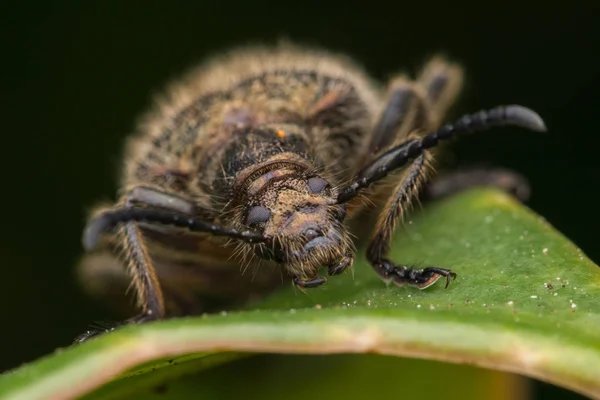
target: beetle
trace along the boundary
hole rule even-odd
[[[82,240],[87,253],[80,262],[80,275],[89,293],[121,303],[129,283],[135,288],[140,313],[124,323],[141,323],[171,316],[194,314],[215,308],[242,304],[272,291],[288,279],[303,290],[320,286],[327,280],[320,272],[324,267],[330,277],[340,274],[352,266],[356,250],[353,235],[363,236],[364,229],[348,224],[369,211],[365,199],[380,206],[365,253],[370,264],[383,281],[425,289],[444,277],[447,285],[457,273],[437,265],[418,269],[388,258],[392,234],[413,200],[424,193],[434,197],[472,186],[491,185],[522,192],[528,188],[520,176],[504,170],[470,171],[427,182],[432,171],[433,151],[438,144],[460,135],[501,126],[516,126],[536,131],[546,131],[542,118],[531,109],[518,105],[500,106],[461,117],[444,125],[446,113],[457,97],[463,81],[462,67],[441,57],[432,57],[414,80],[403,74],[394,77],[383,88],[352,60],[339,54],[288,44],[273,46],[239,48],[212,58],[171,85],[142,119],[135,133],[128,139],[120,188],[115,204],[98,206],[90,216]],[[112,329],[102,327],[79,336],[79,342]]]

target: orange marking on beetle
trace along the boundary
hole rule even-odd
[[[285,137],[286,134],[284,130],[279,130],[277,131],[277,135],[280,139],[281,138]]]

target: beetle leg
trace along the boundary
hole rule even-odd
[[[303,280],[297,277],[293,279],[293,284],[300,288],[314,288],[320,286],[325,283],[327,279],[326,278],[321,276],[317,276],[317,277],[311,279],[305,280]]]
[[[124,251],[129,274],[132,277],[137,296],[137,303],[141,310],[140,314],[124,322],[125,324],[141,323],[165,317],[165,302],[162,290],[139,224],[140,220],[154,224],[169,224],[187,228],[192,231],[197,231],[239,238],[250,241],[258,235],[253,232],[241,232],[195,219],[196,211],[191,203],[175,195],[151,188],[143,187],[134,187],[123,196],[119,206],[111,210],[101,212],[91,219],[86,228],[84,239],[84,243],[88,250],[94,247],[104,232],[120,224],[116,237]],[[98,334],[115,329],[111,327],[103,330],[89,331],[77,338],[79,342],[83,341]]]
[[[477,187],[491,187],[500,189],[517,197],[520,201],[524,201],[528,200],[531,192],[528,180],[522,175],[510,170],[501,168],[486,169],[482,168],[470,168],[450,172],[436,177],[424,188],[421,194],[421,199],[427,201],[442,198],[467,189]]]

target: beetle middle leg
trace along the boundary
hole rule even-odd
[[[522,175],[508,169],[500,168],[482,168],[472,167],[446,173],[436,177],[424,187],[420,195],[420,199],[424,201],[434,200],[449,196],[468,189],[478,187],[489,187],[496,188],[513,195],[522,202],[528,200],[531,192],[528,180]]]
[[[529,183],[525,177],[513,171],[502,168],[482,168],[472,167],[446,173],[435,177],[427,184],[419,195],[420,199],[425,201],[442,198],[473,187],[492,187],[500,189],[515,196],[522,201],[529,199],[530,191]],[[435,129],[439,126],[457,96],[463,80],[463,74],[461,69],[458,65],[446,62],[441,57],[434,57],[426,65],[418,77],[417,82],[426,89],[426,96],[430,104],[432,123]]]

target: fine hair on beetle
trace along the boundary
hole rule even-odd
[[[447,285],[457,274],[445,266],[413,267],[388,258],[393,233],[414,199],[437,199],[471,187],[494,186],[524,199],[528,191],[527,179],[514,172],[497,168],[472,168],[437,176],[433,172],[433,152],[439,144],[459,136],[506,125],[545,132],[544,121],[532,110],[520,105],[499,106],[446,121],[447,112],[459,95],[463,80],[462,67],[438,55],[430,59],[414,79],[400,73],[381,86],[350,58],[327,51],[284,43],[274,46],[239,48],[211,58],[169,86],[139,123],[137,131],[128,138],[118,196],[114,204],[97,208],[91,213],[82,239],[86,252],[79,265],[79,275],[86,290],[95,297],[118,306],[125,304],[127,287],[134,288],[138,313],[123,323],[137,323],[243,305],[272,291],[288,280],[303,290],[323,285],[327,279],[352,268],[356,252],[355,237],[366,238],[366,259],[384,282],[425,289],[443,277]],[[115,328],[102,326],[77,337],[78,342]],[[366,215],[374,215],[374,224],[350,224]],[[365,207],[369,201],[378,207]]]

